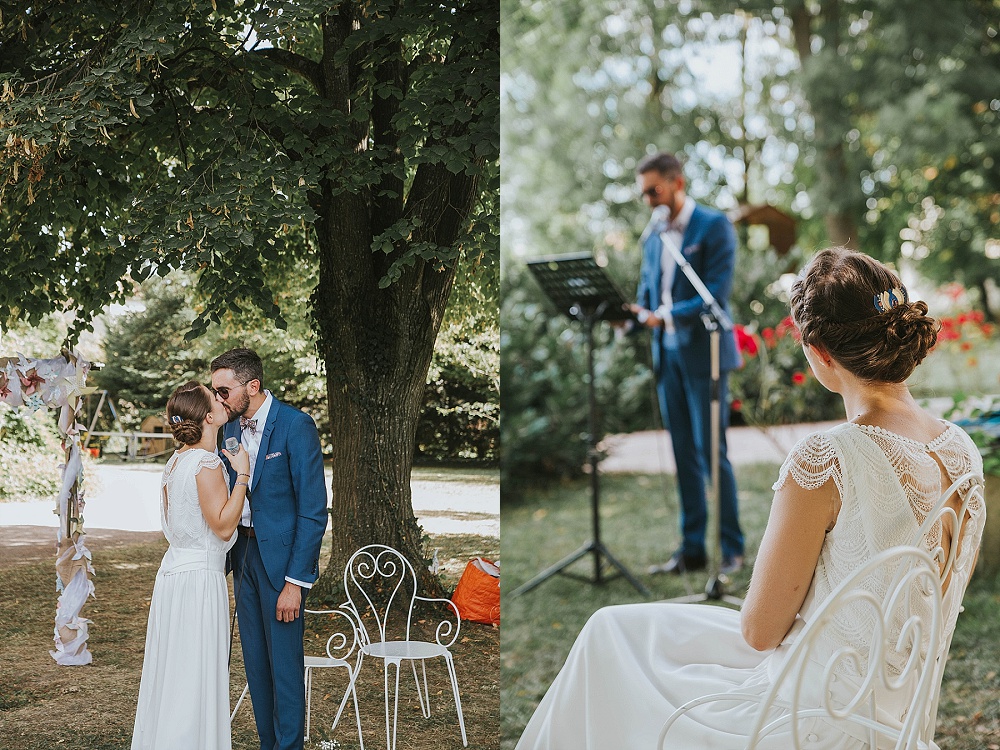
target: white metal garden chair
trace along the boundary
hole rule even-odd
[[[339,617],[337,623],[344,622],[326,640],[325,655],[304,655],[306,704],[305,725],[305,740],[309,738],[311,722],[311,697],[313,669],[342,668],[347,671],[348,682],[331,727],[331,731],[335,730],[340,719],[348,698],[353,698],[360,749],[364,750],[359,710],[356,689],[356,681],[361,658],[359,645],[360,637],[358,628],[349,612],[342,610],[317,610],[305,609],[306,615],[323,616],[332,620]],[[250,686],[246,685],[232,712],[231,721],[235,718],[236,714],[248,692]]]
[[[382,545],[370,545],[357,550],[348,561],[344,574],[344,585],[348,601],[342,606],[351,612],[359,625],[360,651],[359,671],[366,657],[382,660],[384,665],[386,736],[388,750],[395,750],[399,697],[399,674],[402,661],[410,661],[422,712],[425,718],[430,717],[430,696],[428,691],[425,662],[429,659],[441,657],[445,660],[452,688],[464,747],[468,745],[453,657],[449,649],[458,637],[461,619],[455,605],[449,600],[418,596],[416,575],[409,561],[395,549]],[[444,604],[454,613],[454,619],[449,616],[434,627],[434,641],[412,640],[410,631],[417,602]],[[389,705],[389,665],[395,665],[395,687],[391,729]],[[423,686],[415,665],[418,661],[421,665]],[[393,632],[399,632],[400,637],[393,637]]]
[[[894,547],[877,554],[840,583],[799,636],[766,694],[716,693],[689,701],[672,712],[661,730],[658,747],[665,750],[670,728],[683,716],[699,706],[716,702],[746,702],[760,705],[745,750],[753,750],[777,729],[790,729],[793,748],[809,747],[802,739],[817,740],[808,722],[819,719],[866,741],[871,749],[929,750],[933,739],[940,690],[951,640],[948,615],[943,606],[943,587],[948,582],[948,596],[962,598],[969,578],[951,578],[966,527],[959,524],[973,502],[983,502],[983,485],[972,472],[959,477],[942,495],[909,545]],[[870,607],[875,616],[867,663],[858,683],[834,687],[841,665],[853,664],[852,674],[865,662],[859,649],[841,648],[832,653],[822,647],[824,630],[847,612],[856,611],[858,604]],[[902,712],[902,722],[886,720],[879,712],[879,700],[904,687],[913,694]],[[928,553],[923,543],[937,522],[954,530],[947,554],[940,543]],[[885,593],[877,597],[867,585],[874,573],[884,566],[890,583]],[[970,481],[974,484],[956,510],[947,503],[954,493]],[[887,654],[907,657],[898,674],[887,669]],[[816,661],[823,665],[822,680],[816,683]]]

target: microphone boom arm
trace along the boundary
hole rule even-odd
[[[664,230],[659,236],[664,246],[673,257],[677,265],[681,269],[700,297],[711,315],[722,329],[729,331],[733,329],[733,324],[731,320],[699,277],[681,251]]]

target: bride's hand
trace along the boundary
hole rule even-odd
[[[227,457],[230,464],[237,473],[249,474],[250,461],[248,452],[240,445],[235,455],[227,451]]]

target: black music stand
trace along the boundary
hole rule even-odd
[[[645,596],[652,597],[651,592],[621,563],[608,550],[600,539],[599,499],[600,493],[598,463],[593,331],[595,323],[600,320],[628,320],[632,315],[626,310],[623,296],[590,253],[544,257],[526,264],[543,290],[561,312],[583,323],[586,331],[588,374],[588,426],[587,441],[591,483],[591,502],[593,537],[567,557],[542,571],[512,592],[511,597],[526,593],[557,573],[597,584],[622,576]],[[593,554],[594,573],[592,578],[566,573],[566,568],[587,554]],[[604,576],[604,559],[619,572],[610,576]]]

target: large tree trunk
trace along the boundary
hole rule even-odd
[[[328,400],[333,453],[331,558],[317,585],[317,594],[324,598],[338,591],[346,561],[356,549],[371,542],[395,547],[415,565],[423,592],[440,596],[440,585],[423,564],[422,532],[412,511],[410,481],[416,431],[428,368],[447,299],[446,293],[428,300],[408,278],[379,290],[367,242],[363,256],[346,248],[348,232],[341,234],[320,233],[320,280],[314,300],[314,315],[320,334],[320,351],[326,365]],[[449,292],[453,270],[438,272],[449,277],[445,286]],[[364,304],[352,305],[350,300],[365,300]]]

